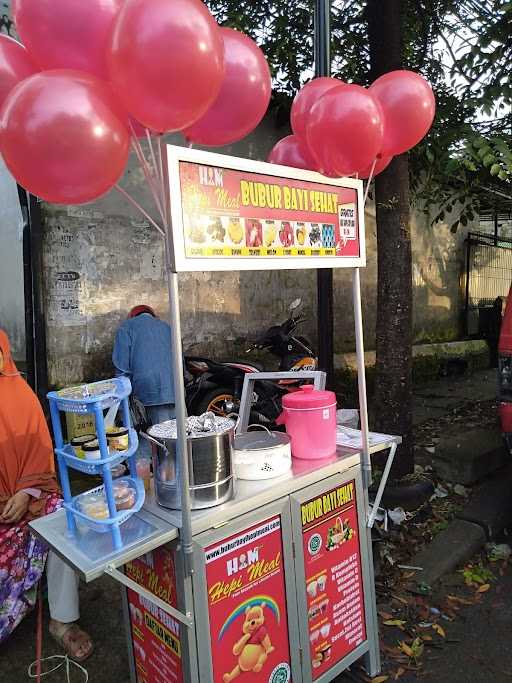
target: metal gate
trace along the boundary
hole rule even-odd
[[[466,335],[470,337],[487,337],[488,326],[493,305],[497,297],[502,297],[504,307],[512,281],[512,239],[500,237],[496,234],[469,233],[466,242],[465,304],[465,327]]]

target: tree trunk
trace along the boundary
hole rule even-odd
[[[376,380],[375,403],[376,427],[380,432],[402,435],[404,441],[397,454],[392,473],[393,478],[399,478],[412,471],[414,466],[412,432],[412,266],[410,220],[408,157],[404,154],[396,157],[387,169],[375,179],[375,196],[377,227],[378,267],[378,287],[376,343]],[[371,67],[371,82],[388,71],[402,68],[402,0],[368,0],[367,8]]]

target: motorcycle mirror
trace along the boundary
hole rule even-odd
[[[302,302],[301,298],[297,298],[290,304],[289,309],[292,312],[299,308],[301,306]]]

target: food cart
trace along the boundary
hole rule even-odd
[[[364,199],[362,181],[351,178],[329,180],[315,173],[170,146],[164,149],[164,175],[168,180],[168,225],[164,235],[170,302],[177,404],[179,510],[165,508],[151,487],[142,506],[118,526],[119,534],[101,534],[88,527],[69,526],[69,508],[32,522],[32,529],[88,582],[107,574],[122,585],[125,623],[132,682],[157,683],[172,681],[227,683],[234,680],[272,683],[330,681],[361,657],[370,676],[378,674],[380,664],[371,539],[371,529],[399,437],[384,437],[372,445],[368,431],[359,269],[365,265]],[[326,460],[293,458],[292,468],[285,475],[261,481],[236,481],[232,496],[217,506],[192,510],[183,377],[178,282],[179,272],[322,268],[351,268],[359,385],[361,442],[351,447],[339,446],[335,456]],[[367,493],[371,482],[371,455],[378,450],[390,452],[372,511]],[[237,430],[246,429],[254,382],[266,376],[247,376]],[[325,381],[324,373],[305,373],[320,388]]]

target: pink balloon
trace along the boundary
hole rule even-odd
[[[6,98],[13,88],[21,81],[33,74],[37,72],[37,68],[30,57],[24,46],[6,35],[0,34],[0,109]]]
[[[295,135],[290,135],[280,140],[272,149],[268,157],[268,162],[270,163],[283,165],[306,170],[315,170],[316,166],[315,161],[304,142]]]
[[[107,78],[106,52],[115,19],[123,4],[123,0],[13,0],[13,15],[17,31],[35,62],[43,69],[56,69],[63,68],[74,69],[91,73],[101,78]]]
[[[420,142],[430,128],[434,119],[436,107],[435,96],[429,83],[419,74],[405,70],[398,70],[384,74],[369,87],[370,92],[380,103],[384,116],[384,139],[381,151],[384,156],[395,155],[406,152]]]
[[[368,179],[370,176],[375,177],[387,168],[391,162],[393,158],[392,156],[388,156],[384,157],[379,155],[376,160],[375,167],[372,174],[373,161],[365,168],[361,171],[357,172],[360,179]]]
[[[189,127],[203,116],[216,99],[221,87],[224,70],[223,56],[224,50],[220,29],[204,4],[199,0],[126,0],[116,22],[109,52],[109,68],[111,79],[116,91],[129,113],[145,126],[158,132],[179,131]]]
[[[256,128],[266,113],[270,100],[272,87],[270,70],[263,52],[252,39],[244,34],[229,28],[221,28],[220,31],[223,39],[225,72],[221,88],[216,100],[203,117],[184,132],[185,137],[189,140],[202,145],[219,146],[230,144],[242,139]]]
[[[294,134],[305,140],[306,138],[306,130],[309,116],[311,109],[321,96],[333,88],[344,84],[341,80],[335,78],[325,77],[318,77],[307,83],[296,95],[292,105],[291,114],[291,126]]]
[[[326,92],[312,108],[306,133],[308,147],[316,160],[318,169],[343,176],[349,175],[370,164],[381,150],[383,137],[383,120],[379,104],[365,88],[357,85],[343,85]]]
[[[16,86],[6,100],[0,123],[0,150],[7,166],[20,185],[35,195],[49,202],[76,204],[92,201],[105,193],[118,181],[126,166],[129,152],[129,136],[125,124],[116,113],[118,105],[108,87],[101,81],[88,74],[69,70],[54,70],[33,75]]]

